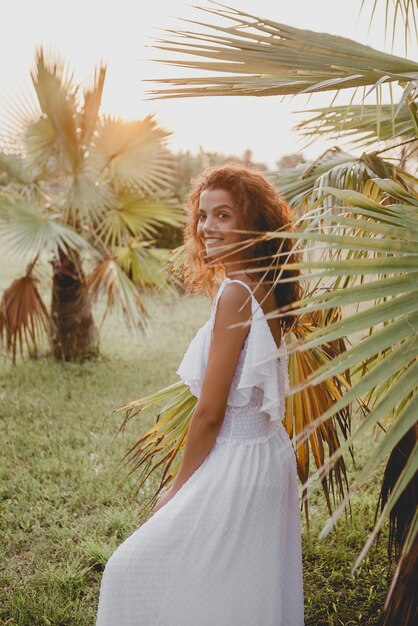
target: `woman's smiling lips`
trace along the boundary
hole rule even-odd
[[[222,241],[222,238],[205,238],[205,243],[210,243],[208,244],[214,243],[218,243],[216,242]]]

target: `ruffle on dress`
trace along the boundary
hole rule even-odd
[[[283,420],[285,413],[285,395],[290,389],[286,346],[284,340],[278,349],[263,310],[247,284],[237,279],[230,279],[226,277],[220,286],[216,295],[210,318],[198,331],[192,340],[176,372],[190,388],[192,394],[199,398],[207,364],[211,338],[216,316],[217,304],[225,286],[231,282],[237,282],[243,285],[251,293],[252,309],[252,319],[250,329],[242,350],[231,386],[227,402],[227,406],[242,407],[248,405],[251,399],[252,388],[257,387],[263,390],[263,398],[260,411],[269,415],[270,421]]]

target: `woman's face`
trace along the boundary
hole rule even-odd
[[[240,223],[239,217],[233,197],[230,192],[222,189],[205,189],[200,195],[198,214],[197,233],[206,250],[206,254],[212,258],[225,257],[225,262],[235,260],[241,256],[234,246],[229,249],[225,249],[224,246],[238,243],[245,237],[245,233],[239,233],[233,232],[233,229],[244,229]]]

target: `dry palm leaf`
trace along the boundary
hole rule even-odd
[[[284,424],[289,436],[293,438],[297,462],[298,475],[302,485],[302,501],[304,505],[307,522],[309,528],[307,484],[310,472],[310,460],[312,455],[317,471],[323,466],[327,458],[331,457],[340,447],[339,432],[346,440],[351,430],[351,407],[345,407],[323,423],[319,428],[311,426],[314,421],[332,407],[350,385],[349,370],[336,376],[331,376],[317,385],[308,386],[286,398],[286,413]],[[295,351],[288,355],[289,376],[291,389],[296,389],[317,369],[345,350],[344,341],[337,341],[305,352]],[[331,493],[334,506],[338,495],[343,498],[348,482],[345,461],[341,455],[341,463],[335,464],[327,476],[321,475],[321,482],[329,513],[332,514]],[[307,315],[302,317],[289,333],[292,343],[307,338],[312,331],[318,328],[320,320],[330,322],[329,317]],[[331,316],[335,321],[340,316],[336,308]],[[305,439],[300,436],[308,430],[309,434]],[[350,452],[353,457],[353,451],[351,447]]]
[[[26,345],[28,352],[33,350],[37,353],[39,340],[43,332],[50,336],[50,318],[37,288],[38,279],[33,276],[33,270],[36,260],[28,265],[25,276],[17,279],[4,291],[0,305],[0,335],[5,341],[7,349],[12,355],[14,364],[16,360],[17,347],[23,355],[23,346]]]
[[[104,316],[105,317],[110,309],[118,302],[121,306],[123,314],[127,324],[137,330],[146,330],[145,321],[147,317],[146,309],[136,286],[113,258],[107,258],[102,260],[92,270],[87,279],[87,288],[92,302],[96,302],[101,292],[104,293],[107,299],[107,304]]]
[[[126,464],[132,466],[128,476],[137,471],[143,466],[136,489],[137,494],[151,474],[161,465],[165,464],[159,487],[151,499],[151,504],[155,501],[162,488],[176,475],[181,462],[178,453],[186,438],[188,426],[198,399],[191,394],[189,387],[180,381],[163,389],[128,403],[115,410],[118,411],[125,411],[125,416],[119,431],[123,431],[130,420],[147,409],[164,401],[168,402],[158,413],[155,423],[130,449],[125,456]]]

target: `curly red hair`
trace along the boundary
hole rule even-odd
[[[277,263],[300,261],[302,255],[294,250],[294,239],[288,238],[263,239],[263,231],[294,231],[292,210],[272,183],[256,170],[247,167],[227,164],[206,169],[192,181],[191,189],[186,199],[187,220],[184,230],[184,242],[188,260],[183,270],[183,280],[186,288],[193,293],[212,294],[218,279],[225,276],[225,270],[221,260],[217,267],[208,266],[205,260],[206,250],[197,233],[199,201],[202,191],[212,189],[221,189],[230,192],[240,210],[241,222],[240,229],[248,231],[257,231],[253,244],[242,250],[242,254],[250,263],[252,268],[260,267],[260,272],[264,275],[263,282],[273,284],[278,273],[282,271],[280,278],[275,285],[274,291],[278,307],[284,307],[300,299],[302,295],[300,281],[281,282],[282,278],[295,277],[300,275],[300,270],[274,267],[267,269],[277,254]],[[288,330],[294,323],[294,316],[289,315],[280,318],[284,330]],[[254,236],[251,232],[243,238]]]

